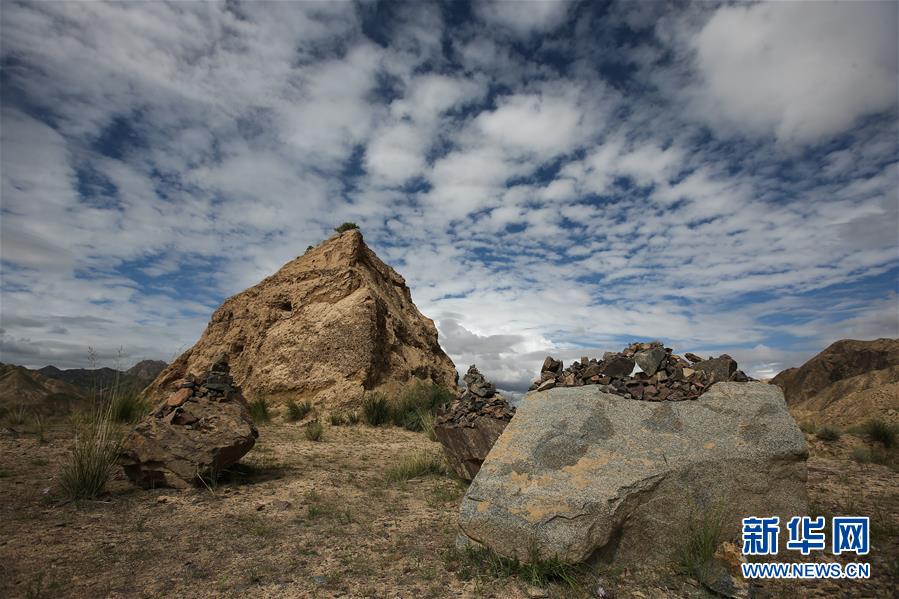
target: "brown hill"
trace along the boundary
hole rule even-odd
[[[165,362],[160,360],[148,360],[140,361],[124,373],[147,382],[152,381],[169,365]]]
[[[221,353],[227,354],[233,377],[248,398],[263,396],[279,401],[289,399],[310,400],[327,408],[358,405],[365,391],[389,388],[417,376],[453,388],[457,377],[453,363],[438,345],[436,326],[416,309],[404,279],[375,255],[365,244],[360,231],[352,230],[334,236],[281,268],[278,272],[250,288],[226,300],[214,313],[202,337],[194,346],[176,359],[143,393],[154,400],[169,393],[173,383],[188,373],[198,375],[207,370]]]
[[[32,409],[41,408],[54,413],[66,411],[70,408],[72,403],[83,400],[84,396],[79,389],[67,383],[43,375],[39,372],[20,366],[8,364],[0,364],[0,406],[9,409],[22,406]]]
[[[799,420],[813,422],[819,425],[825,424],[840,427],[850,427],[858,425],[873,417],[881,418],[889,422],[899,423],[899,365],[884,369],[872,371],[837,381],[808,399],[793,406],[792,411]]]
[[[770,381],[783,389],[787,403],[793,405],[806,401],[834,383],[841,380],[899,364],[899,339],[883,338],[869,341],[843,340],[834,343],[800,367],[784,370]]]

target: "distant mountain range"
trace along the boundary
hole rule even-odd
[[[19,406],[48,408],[54,412],[65,411],[75,402],[106,393],[116,388],[124,392],[138,392],[148,385],[167,366],[166,362],[155,360],[143,360],[125,372],[109,368],[87,369],[60,369],[54,366],[48,366],[35,370],[16,365],[0,363],[0,406],[7,407]]]

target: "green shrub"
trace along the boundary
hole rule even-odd
[[[405,386],[391,404],[391,420],[395,425],[400,426],[412,431],[421,431],[426,429],[426,415],[432,416],[439,410],[454,399],[454,395],[448,390],[432,382],[417,379]]]
[[[447,468],[445,460],[443,456],[426,452],[420,452],[403,457],[393,466],[388,469],[386,479],[391,482],[396,482],[409,480],[420,476],[431,475],[442,475],[447,473]]]
[[[341,426],[345,423],[345,419],[343,415],[336,413],[331,413],[329,417],[330,422],[332,426]]]
[[[334,229],[336,232],[341,233],[351,230],[355,229],[359,229],[358,225],[352,222],[345,222]]]
[[[833,442],[839,440],[841,435],[839,431],[833,428],[826,426],[824,426],[817,430],[815,434],[817,438],[823,441],[828,442]]]
[[[304,427],[304,434],[306,438],[311,441],[317,441],[321,440],[323,433],[323,426],[318,420],[314,420],[308,424]]]
[[[287,416],[290,421],[298,421],[304,418],[312,409],[312,403],[308,400],[298,403],[292,399],[286,403],[287,411]]]
[[[253,420],[256,424],[267,422],[270,420],[270,416],[268,402],[265,397],[260,396],[250,402],[249,407],[250,414]]]
[[[362,416],[365,422],[371,426],[380,426],[389,422],[391,417],[391,410],[386,396],[382,393],[371,393],[364,398],[362,408],[363,411]]]
[[[873,419],[864,424],[863,430],[863,434],[867,437],[870,442],[875,442],[880,443],[886,448],[891,448],[895,446],[897,433],[895,427],[879,419]]]
[[[63,492],[69,499],[95,499],[103,490],[109,478],[116,467],[117,456],[121,442],[113,417],[111,404],[99,404],[95,410],[82,419],[75,432],[75,441],[70,453],[63,461],[60,476],[60,485]]]
[[[354,410],[346,415],[346,423],[349,425],[355,425],[359,423],[361,418],[359,412]]]
[[[677,553],[678,564],[684,573],[693,577],[698,581],[703,582],[708,578],[709,568],[717,548],[722,539],[722,532],[725,519],[725,511],[721,509],[706,509],[701,512],[699,518],[692,518]]]
[[[136,390],[127,390],[129,391],[118,392],[113,394],[111,400],[111,414],[113,419],[118,422],[129,423],[135,423],[149,411],[149,405],[141,398]]]

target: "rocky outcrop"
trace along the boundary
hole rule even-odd
[[[336,235],[282,267],[277,273],[227,300],[215,311],[199,342],[176,359],[144,393],[155,400],[165,396],[171,383],[189,374],[206,371],[217,354],[227,353],[234,379],[248,397],[265,396],[274,403],[288,399],[309,400],[326,411],[357,408],[365,392],[396,387],[416,376],[455,389],[457,375],[454,365],[438,344],[436,326],[416,309],[404,279],[382,261],[365,244],[358,229]]]
[[[739,537],[741,517],[763,514],[785,517],[807,513],[805,488],[807,448],[804,437],[787,410],[781,390],[765,383],[717,383],[695,401],[655,403],[629,400],[591,385],[526,394],[514,417],[492,449],[462,500],[459,522],[463,540],[482,544],[505,556],[528,560],[535,550],[540,557],[579,563],[595,555],[619,564],[652,564],[668,561],[698,515],[725,509],[724,536]]]
[[[258,434],[240,390],[234,386],[226,359],[222,357],[214,361],[208,374],[201,378],[189,376],[175,384],[173,391],[153,412],[141,421],[123,443],[119,458],[127,476],[135,483],[146,488],[164,486],[185,487],[204,479],[215,478],[222,470],[235,463],[253,447]]]
[[[835,342],[800,367],[788,369],[777,375],[771,382],[783,389],[788,404],[793,405],[801,403],[813,397],[838,381],[866,373],[899,365],[899,339],[882,338],[870,341],[844,340]]]
[[[714,383],[723,381],[744,382],[752,380],[739,369],[736,361],[726,354],[705,360],[691,353],[685,354],[686,360],[672,353],[672,349],[663,347],[659,342],[633,343],[620,352],[606,352],[601,360],[584,358],[565,369],[561,361],[548,356],[544,362],[539,379],[534,381],[530,390],[543,391],[559,386],[570,387],[589,385],[598,385],[602,391],[619,395],[626,398],[650,401],[679,401],[696,399]]]
[[[458,475],[466,480],[471,480],[477,473],[483,461],[493,445],[513,416],[515,409],[478,370],[473,364],[463,378],[467,388],[461,397],[450,405],[447,411],[439,415],[435,421],[434,430],[437,439],[441,444],[448,461]]]

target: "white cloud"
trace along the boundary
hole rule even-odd
[[[548,32],[558,27],[565,20],[572,3],[568,0],[530,0],[526,3],[513,0],[486,0],[475,3],[475,9],[478,15],[490,25],[497,25],[510,29],[515,35],[524,37],[539,32]]]
[[[862,116],[896,108],[899,89],[897,70],[897,5],[893,2],[821,2],[765,2],[748,5],[727,5],[719,8],[692,41],[702,82],[692,93],[692,101],[697,114],[714,125],[756,136],[774,135],[781,142],[810,143],[844,131]]]

